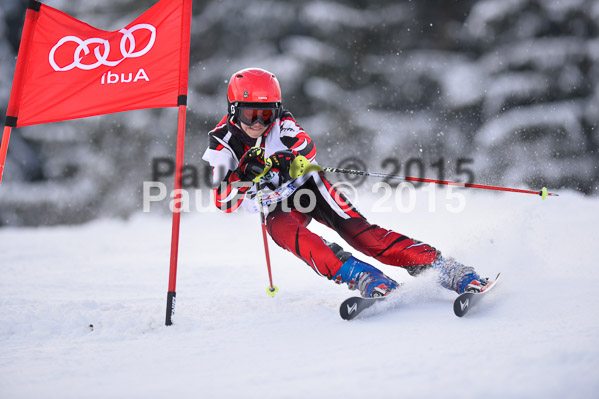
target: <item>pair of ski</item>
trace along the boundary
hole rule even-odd
[[[495,280],[487,284],[484,291],[478,293],[468,292],[461,294],[455,299],[453,308],[456,316],[461,317],[467,314],[469,310],[479,302],[496,284],[501,274],[498,274]],[[387,297],[370,298],[356,297],[351,297],[343,302],[340,307],[340,312],[341,318],[348,320],[352,320],[363,311],[378,302],[386,299]]]

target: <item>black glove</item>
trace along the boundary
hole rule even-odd
[[[262,174],[265,168],[264,151],[262,148],[256,147],[251,147],[241,158],[238,167],[235,172],[241,181],[251,181],[257,176]]]
[[[298,154],[291,150],[285,150],[281,151],[277,151],[268,158],[272,166],[271,168],[279,171],[279,176],[282,183],[286,181],[290,180],[289,169],[292,163],[295,159]]]

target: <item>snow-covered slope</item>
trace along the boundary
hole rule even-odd
[[[567,193],[542,201],[539,197],[514,194],[495,195],[464,190],[465,209],[458,213],[449,213],[445,190],[439,188],[433,205],[428,191],[418,190],[415,210],[403,213],[388,199],[389,212],[381,212],[375,198],[360,198],[357,203],[371,221],[426,241],[490,277],[503,271],[502,281],[486,301],[461,320],[452,314],[453,293],[437,287],[432,275],[414,279],[402,270],[382,265],[386,273],[405,283],[400,292],[365,317],[347,323],[338,316],[338,304],[352,292],[317,276],[308,267],[270,242],[274,281],[281,291],[274,299],[266,295],[267,277],[258,216],[246,214],[227,215],[217,212],[183,214],[182,221],[175,325],[164,327],[170,241],[170,219],[150,214],[140,214],[128,221],[103,220],[76,227],[0,229],[0,398],[332,398],[385,397],[394,398],[447,397],[484,398],[599,398],[599,274],[597,270],[597,227],[599,223],[599,200]],[[313,228],[333,241],[337,235],[314,222]]]

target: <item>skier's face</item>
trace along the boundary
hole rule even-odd
[[[241,126],[244,132],[250,137],[255,139],[259,137],[267,130],[268,126],[264,126],[260,123],[256,122],[252,125],[251,126],[243,122],[241,122]]]

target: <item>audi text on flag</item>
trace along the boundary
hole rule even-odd
[[[105,31],[95,28],[51,7],[39,3],[39,12],[28,11],[22,40],[29,40],[20,47],[7,116],[17,121],[13,126],[23,126],[145,108],[178,106],[179,97],[187,94],[189,51],[189,25],[189,18],[185,18],[185,4],[192,0],[161,0],[130,24],[116,31]],[[26,34],[27,24],[31,24],[29,38]]]

